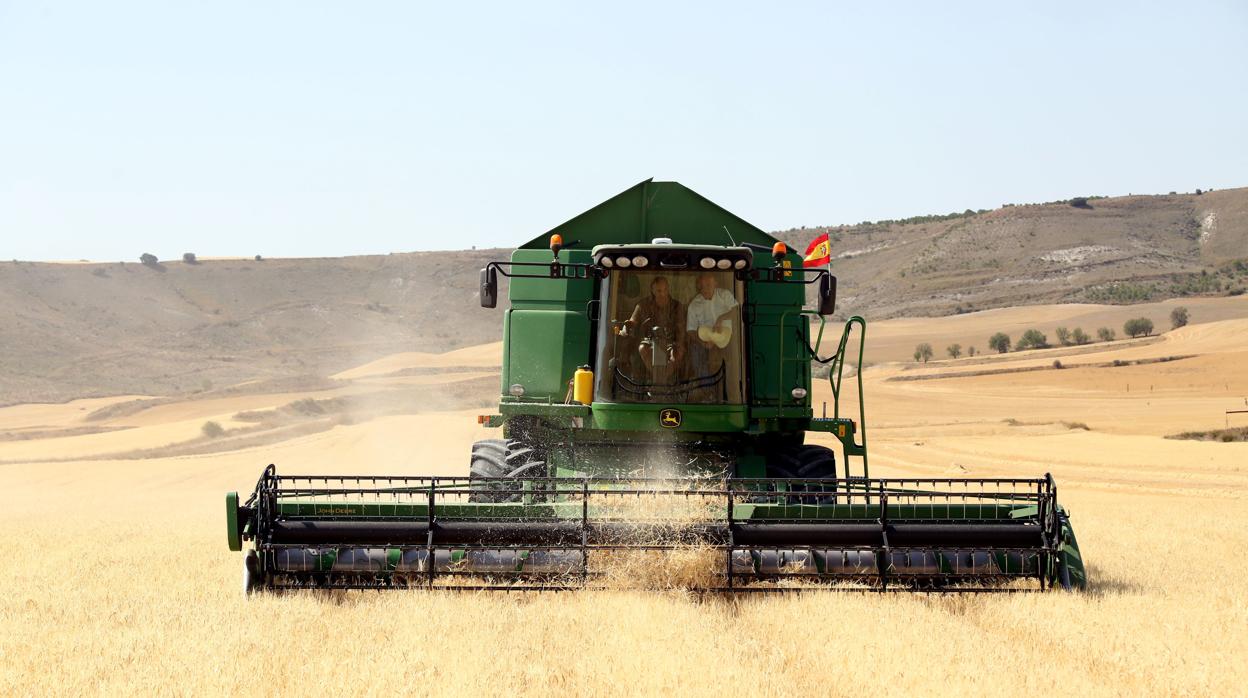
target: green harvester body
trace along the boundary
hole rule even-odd
[[[981,591],[1024,588],[1083,588],[1087,582],[1074,534],[1051,479],[872,479],[869,472],[861,372],[867,322],[856,315],[844,323],[837,348],[827,357],[817,355],[835,299],[835,280],[826,268],[810,269],[778,240],[679,183],[644,181],[534,239],[481,271],[481,305],[495,307],[500,277],[507,278],[510,307],[504,311],[500,398],[497,413],[479,418],[485,427],[501,427],[503,437],[474,443],[466,477],[286,476],[269,465],[248,501],[227,495],[227,526],[231,550],[252,543],[244,562],[244,588],[362,588],[539,589],[594,588],[613,556],[702,546],[723,569],[721,591],[832,589]],[[826,364],[833,405],[812,405],[812,364]],[[841,414],[840,398],[847,371],[857,389],[855,419]]]

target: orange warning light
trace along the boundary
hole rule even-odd
[[[777,242],[773,246],[772,253],[773,258],[778,262],[788,254],[787,246],[782,242]]]

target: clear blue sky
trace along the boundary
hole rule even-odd
[[[592,9],[591,4],[318,2],[0,2],[0,259],[133,259],[146,250],[166,259],[180,254],[306,256],[513,245],[648,177],[679,180],[766,229],[860,221],[1094,194],[1152,193],[1248,185],[1248,4],[1212,3],[809,4],[630,2]]]

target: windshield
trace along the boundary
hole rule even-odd
[[[603,315],[599,330],[596,401],[624,403],[736,404],[742,403],[742,345],[740,315],[743,285],[732,271],[613,270],[602,282]]]

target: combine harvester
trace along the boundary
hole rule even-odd
[[[497,413],[478,418],[485,427],[502,427],[504,438],[474,443],[467,477],[279,475],[270,464],[248,499],[227,494],[228,547],[244,553],[245,591],[303,588],[567,589],[606,587],[619,560],[691,549],[706,557],[717,581],[704,589],[733,592],[818,589],[986,591],[1085,587],[1085,572],[1073,532],[1050,475],[1034,479],[877,479],[869,476],[860,366],[867,322],[857,315],[846,322],[835,354],[818,357],[826,319],[834,310],[836,281],[826,268],[809,269],[783,243],[678,183],[646,181],[583,213],[481,270],[480,301],[486,309],[497,306],[500,275],[509,281],[510,306],[503,318],[502,392]],[[840,401],[850,339],[857,329],[857,422],[842,415]],[[828,365],[833,405],[816,417],[811,400],[812,362]],[[840,471],[835,450],[806,441],[811,433],[828,435],[840,447]],[[815,308],[804,308],[809,289]]]

